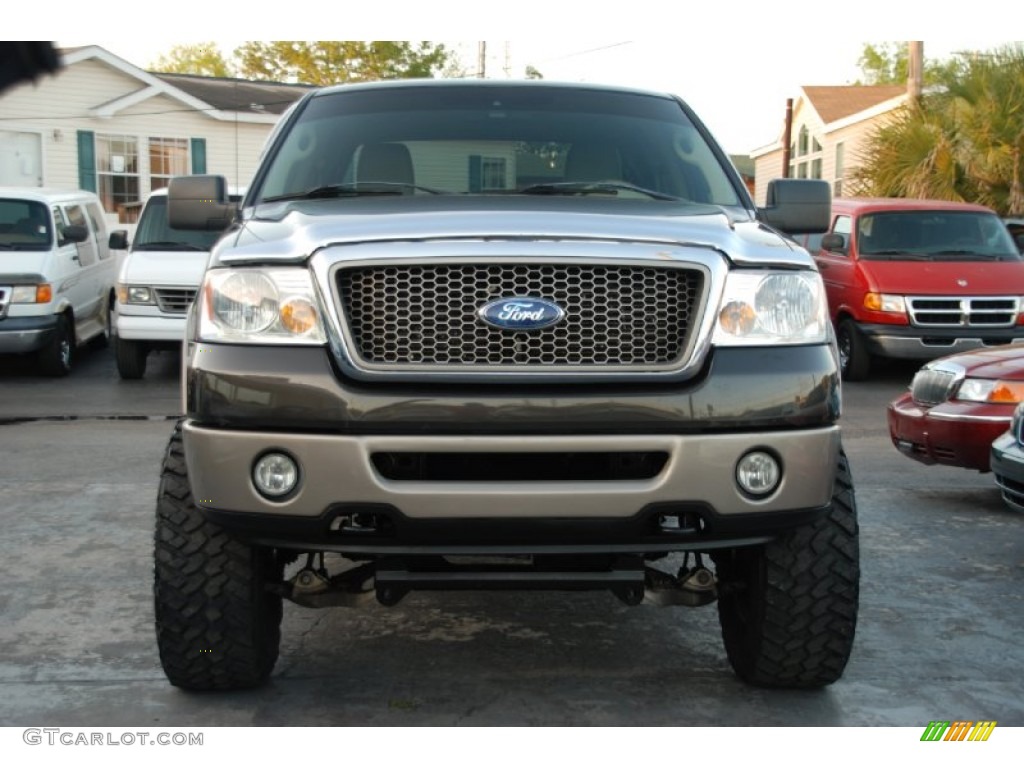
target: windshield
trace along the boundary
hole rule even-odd
[[[1020,260],[1020,255],[1004,224],[994,213],[962,211],[902,211],[862,215],[857,224],[859,257],[869,260],[964,260]]]
[[[442,87],[389,88],[320,93],[306,104],[274,150],[269,166],[257,181],[253,202],[302,197],[351,197],[363,194],[450,195],[577,195],[679,200],[733,207],[745,204],[724,165],[676,101],[665,97],[591,89],[536,86],[457,85]]]
[[[154,195],[147,203],[138,225],[132,246],[133,250],[190,251],[209,251],[220,236],[221,232],[173,229],[169,226],[167,211],[167,197],[163,195]],[[239,196],[232,196],[232,200],[237,201]]]
[[[53,242],[52,226],[48,209],[43,203],[17,199],[0,199],[0,251],[10,250],[29,251],[47,251]]]

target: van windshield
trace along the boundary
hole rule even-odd
[[[901,211],[870,214],[860,217],[857,225],[858,251],[860,258],[868,260],[990,261],[996,260],[1020,261],[1021,257],[1004,224],[994,213],[963,211]]]
[[[150,198],[139,221],[132,246],[132,250],[141,250],[180,251],[184,252],[197,251],[209,251],[222,234],[218,232],[174,229],[168,224],[167,197],[163,195],[157,195]],[[232,196],[232,200],[237,201],[239,196]]]
[[[43,203],[26,200],[0,198],[0,251],[16,250],[21,251],[47,251],[52,246],[53,236],[49,212]]]

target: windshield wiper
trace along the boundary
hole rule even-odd
[[[629,191],[643,194],[657,200],[680,201],[681,198],[652,190],[626,182],[603,181],[599,182],[559,182],[541,183],[530,185],[518,190],[518,194],[535,195],[585,195],[594,194],[617,195],[619,191]]]
[[[869,253],[862,253],[862,257],[867,260],[907,260],[925,261],[930,260],[930,255],[910,252],[900,249],[885,249]],[[901,257],[898,259],[892,257]]]
[[[319,186],[303,192],[280,195],[263,198],[260,202],[265,203],[289,200],[310,199],[325,199],[339,197],[353,197],[387,195],[401,195],[407,190],[422,191],[431,194],[449,194],[448,192],[434,188],[405,182],[373,181],[361,181],[359,182],[334,184]]]

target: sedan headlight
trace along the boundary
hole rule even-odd
[[[1012,417],[1009,431],[1016,439],[1019,444],[1022,438],[1021,431],[1021,424],[1024,419],[1024,403],[1017,405],[1014,411]]]
[[[712,343],[719,345],[763,345],[821,343],[827,339],[827,318],[824,288],[819,275],[814,272],[757,272],[733,271],[727,277]]]
[[[1012,404],[1024,401],[1024,382],[975,378],[965,378],[958,387],[955,398],[962,401]]]
[[[326,339],[320,307],[309,272],[302,268],[279,268],[275,269],[221,269],[208,271],[201,290],[198,309],[200,341],[222,341],[265,344],[323,344]]]

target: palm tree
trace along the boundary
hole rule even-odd
[[[1024,48],[1017,44],[985,55],[960,56],[943,72],[937,85],[929,90],[917,104],[909,104],[871,133],[853,179],[855,194],[975,201],[989,206],[1004,215],[1024,215],[1024,189],[1022,159],[1024,152]]]

